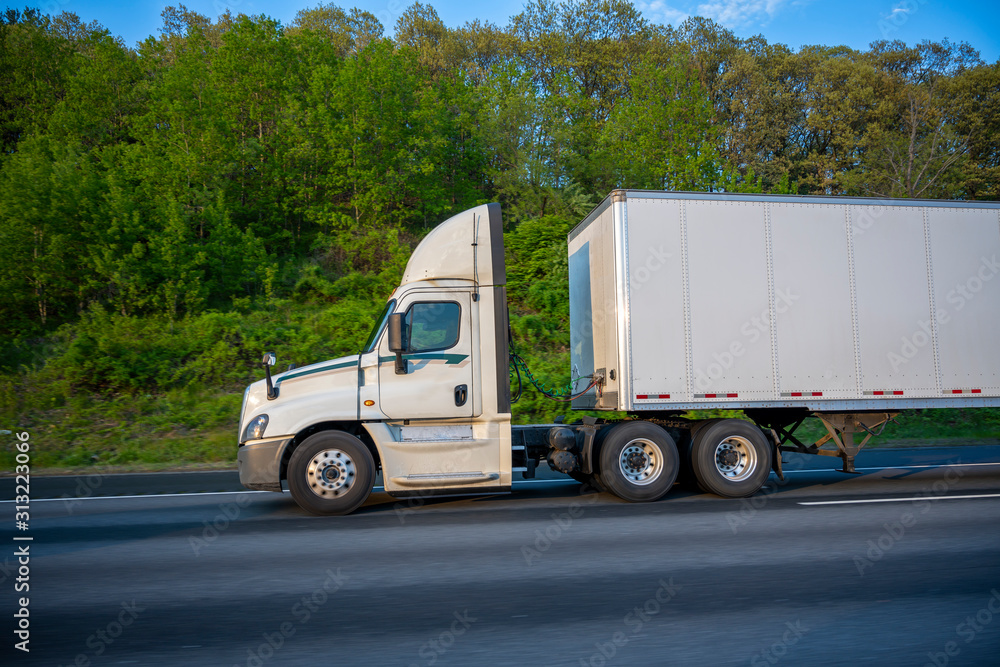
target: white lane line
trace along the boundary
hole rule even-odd
[[[225,492],[205,492],[189,493],[149,494],[110,496],[99,496],[77,497],[68,496],[57,498],[31,498],[30,503],[61,501],[74,501],[93,500],[116,499],[142,499],[172,497],[181,497],[223,495],[254,494],[265,494],[274,492],[266,491],[261,491],[245,490],[247,491]],[[14,503],[14,500],[2,500],[0,503]]]
[[[32,498],[30,503],[63,501],[68,502],[74,501],[120,499],[142,499],[176,497],[189,497],[252,494],[272,494],[276,492],[268,491],[243,490],[245,491],[219,492],[209,492],[152,494],[75,497],[68,496],[57,498]],[[533,483],[580,484],[576,481],[571,479],[536,479],[532,480],[514,480],[515,485],[529,484]],[[384,493],[384,486],[376,486],[372,488],[372,493]],[[15,503],[15,500],[0,500],[0,504],[7,503]],[[288,494],[289,490],[283,490],[282,494]]]
[[[1000,462],[995,463],[968,463],[928,465],[903,465],[879,467],[859,467],[854,469],[858,471],[874,471],[897,470],[962,467],[989,466],[1000,466]],[[796,474],[816,472],[820,472],[839,471],[839,468],[823,468],[821,469],[812,469],[784,470],[783,474]]]
[[[977,494],[973,495],[924,496],[907,498],[886,498],[866,499],[821,501],[799,502],[797,504],[807,506],[826,505],[860,504],[871,503],[904,502],[962,499],[993,498],[1000,498],[1000,494]]]

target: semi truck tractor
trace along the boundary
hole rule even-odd
[[[570,424],[512,425],[511,359],[501,207],[484,204],[441,222],[415,248],[402,277],[358,354],[275,373],[275,353],[264,354],[264,378],[246,388],[240,417],[238,460],[241,482],[249,489],[281,491],[283,481],[300,507],[316,514],[349,514],[367,500],[380,471],[385,492],[395,497],[505,493],[516,475],[530,479],[541,464],[632,502],[655,501],[667,494],[679,478],[721,497],[744,497],[756,493],[772,473],[782,477],[782,452],[838,456],[842,471],[852,474],[856,455],[900,410],[1000,406],[1000,203],[618,190],[608,195],[568,236],[572,407],[590,414]],[[827,433],[814,442],[802,442],[795,430],[809,417],[819,418]],[[690,419],[689,410],[740,410],[746,418]]]

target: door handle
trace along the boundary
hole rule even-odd
[[[466,403],[468,396],[468,390],[467,385],[463,384],[455,387],[455,402],[456,406],[462,406]]]

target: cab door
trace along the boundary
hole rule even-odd
[[[425,292],[420,290],[407,294],[397,305],[395,312],[404,314],[405,374],[396,374],[395,354],[388,350],[388,335],[383,335],[379,345],[379,400],[381,411],[391,419],[434,419],[469,418],[477,416],[473,399],[474,361],[477,347],[473,327],[471,293],[462,290]]]

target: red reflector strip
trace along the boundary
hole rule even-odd
[[[944,390],[943,394],[981,394],[983,390],[979,389],[954,389],[950,390]]]
[[[708,394],[695,394],[695,398],[703,398],[707,399],[712,398],[734,398],[738,397],[738,393],[710,393]]]
[[[819,391],[807,392],[809,391],[803,392],[795,391],[797,392],[785,392],[780,395],[783,397],[819,397],[823,396],[823,392]]]
[[[649,396],[644,394],[642,395],[636,395],[636,399],[639,400],[647,399],[650,397]]]
[[[877,390],[873,391],[865,391],[863,395],[880,396],[899,396],[904,395],[904,391],[900,390]]]
[[[642,394],[640,395],[636,395],[636,400],[655,399],[670,399],[671,395],[669,394],[658,394],[654,395]]]

